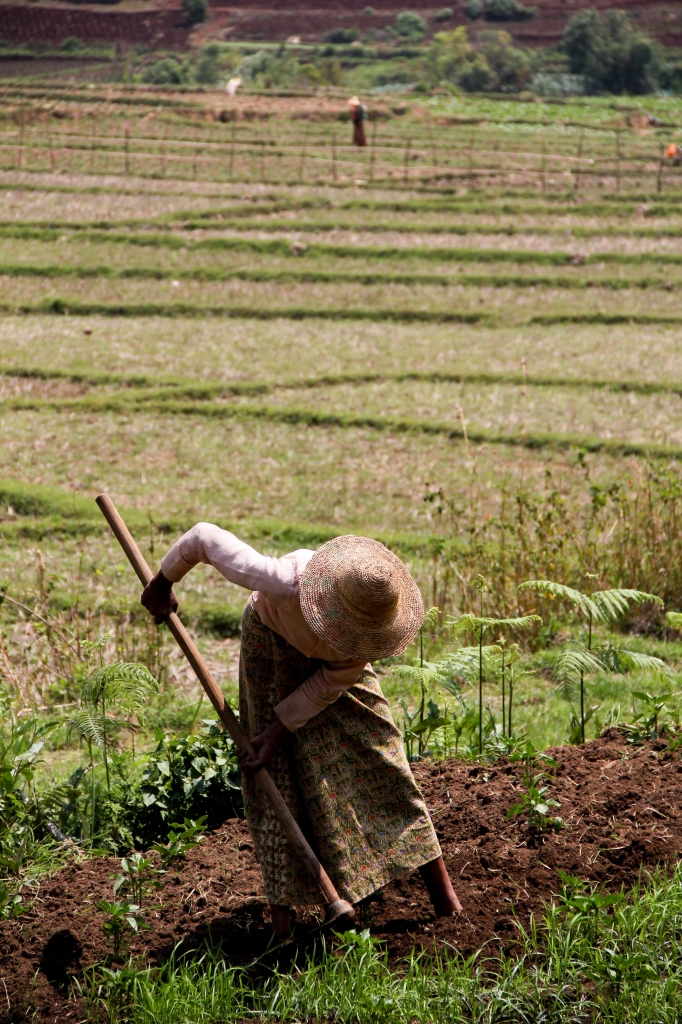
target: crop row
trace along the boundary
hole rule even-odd
[[[53,380],[96,387],[116,387],[126,389],[157,389],[159,398],[187,398],[197,400],[207,400],[230,396],[252,396],[273,394],[278,391],[311,390],[351,385],[358,386],[380,383],[401,384],[411,382],[442,384],[502,385],[529,388],[556,388],[578,390],[610,391],[616,393],[648,395],[682,395],[682,383],[660,382],[649,382],[641,380],[613,380],[543,376],[526,373],[455,372],[439,371],[427,372],[409,371],[393,373],[327,374],[315,377],[292,378],[275,381],[237,381],[209,383],[188,379],[167,377],[159,378],[143,374],[125,374],[102,371],[70,371],[47,368],[5,365],[0,367],[0,377],[49,381]]]
[[[13,412],[50,410],[89,413],[117,413],[129,414],[137,412],[177,416],[190,416],[218,420],[248,419],[321,428],[361,429],[394,434],[418,434],[444,437],[448,440],[462,441],[466,438],[472,444],[490,444],[538,450],[545,449],[564,451],[572,449],[618,457],[631,456],[682,461],[682,447],[672,445],[635,443],[610,439],[536,432],[505,433],[479,428],[465,430],[461,423],[457,424],[375,415],[363,415],[293,407],[279,408],[271,406],[189,401],[178,401],[174,394],[140,392],[136,394],[92,395],[70,398],[21,397],[4,399],[0,403],[0,409]]]
[[[252,282],[343,283],[365,285],[432,285],[446,287],[455,285],[478,287],[509,288],[543,288],[577,290],[600,288],[620,291],[630,289],[659,289],[667,291],[679,291],[682,287],[682,281],[651,277],[635,278],[613,277],[565,277],[561,275],[458,273],[456,277],[442,274],[327,271],[309,269],[303,270],[233,269],[198,268],[189,270],[136,267],[116,269],[108,265],[91,266],[8,264],[0,264],[0,276],[55,279],[64,278],[104,278],[114,280],[183,280],[201,282],[226,282],[233,280]]]
[[[636,265],[651,263],[657,265],[682,265],[682,254],[673,252],[598,252],[577,259],[575,253],[564,251],[551,252],[535,250],[466,248],[422,246],[388,246],[317,243],[308,244],[303,251],[307,257],[366,258],[372,260],[401,260],[418,259],[426,261],[472,263],[506,263],[560,266],[601,264]],[[64,240],[94,244],[111,243],[143,247],[193,251],[222,252],[246,252],[285,257],[298,254],[289,239],[263,239],[236,237],[211,237],[195,240],[171,233],[147,232],[130,233],[118,231],[75,231],[66,236],[55,228],[32,228],[17,224],[0,228],[0,237],[50,242]]]
[[[322,308],[294,306],[264,308],[255,306],[199,305],[184,303],[101,303],[53,298],[36,303],[0,302],[0,313],[12,315],[43,315],[47,314],[77,316],[126,317],[183,317],[270,320],[295,320],[318,319],[334,321],[365,321],[369,322],[483,324],[491,326],[502,321],[493,315],[482,311],[469,311],[359,308],[345,307],[326,307]],[[535,315],[522,322],[528,325],[580,324],[605,325],[636,324],[643,325],[682,325],[682,315],[592,312],[575,314],[564,313]]]

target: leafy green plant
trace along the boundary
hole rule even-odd
[[[510,753],[510,761],[520,761],[523,765],[523,783],[525,790],[520,801],[507,810],[506,819],[526,813],[529,829],[540,834],[551,831],[559,831],[563,826],[562,818],[549,815],[552,809],[560,806],[559,802],[547,795],[549,789],[547,768],[557,767],[555,761],[535,748],[531,741],[527,740],[524,746],[518,751]]]
[[[0,918],[5,919],[12,919],[18,916],[24,911],[23,896],[19,893],[12,890],[9,886],[4,883],[0,883]]]
[[[484,617],[483,612],[483,595],[488,589],[488,582],[479,574],[478,579],[479,605],[479,616],[470,613],[448,619],[447,624],[457,634],[467,631],[473,633],[477,641],[478,653],[478,698],[479,720],[479,753],[483,755],[483,691],[484,669],[483,638],[488,631],[497,628],[502,628],[514,630],[525,630],[537,623],[542,623],[541,616],[534,614],[518,617],[506,618]]]
[[[666,675],[671,671],[661,659],[628,650],[608,642],[595,650],[593,646],[593,631],[596,624],[611,624],[623,616],[631,607],[650,602],[662,605],[661,599],[650,593],[624,588],[592,591],[592,581],[598,578],[596,574],[586,573],[590,585],[587,593],[547,580],[528,580],[519,586],[519,591],[530,590],[566,604],[587,621],[587,633],[581,635],[581,643],[565,647],[558,656],[553,667],[553,677],[559,684],[566,699],[570,702],[578,688],[580,708],[577,727],[572,727],[572,742],[585,743],[585,725],[589,719],[585,707],[585,675],[601,671],[623,673],[632,669]]]
[[[599,941],[600,931],[600,922],[604,914],[623,904],[624,898],[623,893],[609,893],[601,891],[585,882],[558,869],[558,873],[562,884],[562,890],[560,896],[560,906],[569,914],[569,924],[571,928],[585,928],[591,942],[595,944]]]
[[[631,742],[638,743],[647,740],[652,740],[658,738],[661,717],[672,709],[670,702],[674,695],[669,689],[661,693],[653,694],[648,691],[632,691],[633,705],[635,700],[639,701],[642,706],[638,713],[635,709],[632,723],[623,723],[622,726],[627,732]],[[674,750],[677,745],[672,739],[671,746]]]
[[[18,721],[9,709],[9,729],[7,735],[0,735],[0,816],[6,825],[24,816],[30,798],[35,806],[34,781],[40,754],[44,746],[46,735],[56,727],[54,722],[40,723],[37,718],[33,717]]]
[[[111,779],[110,766],[111,750],[115,739],[122,729],[132,730],[136,727],[127,719],[114,717],[110,709],[127,714],[139,713],[158,688],[157,682],[145,666],[136,663],[120,662],[104,665],[103,652],[110,638],[107,633],[94,642],[82,641],[81,646],[88,656],[99,655],[100,665],[86,677],[81,688],[79,705],[69,717],[67,724],[69,737],[75,734],[87,744],[89,765],[88,769],[90,785],[90,838],[95,835],[97,816],[97,787],[95,770],[94,749],[99,747],[105,770],[107,792],[111,792]],[[82,782],[82,775],[78,780],[72,775],[73,783]]]
[[[144,923],[144,918],[138,905],[127,902],[109,901],[103,899],[97,902],[97,909],[105,915],[102,925],[102,930],[106,938],[112,943],[114,957],[119,958],[126,943],[126,933],[136,934]]]
[[[186,818],[182,824],[178,823],[172,824],[166,844],[155,843],[152,849],[160,856],[162,868],[164,871],[175,865],[184,858],[189,851],[203,841],[204,837],[202,830],[205,826],[207,816],[202,816],[197,822]]]
[[[141,908],[145,899],[153,890],[161,887],[158,870],[155,866],[153,859],[137,852],[128,857],[121,858],[121,873],[116,877],[113,888],[115,894],[123,894],[130,893],[135,904]]]
[[[146,846],[158,839],[165,840],[169,822],[187,819],[196,820],[205,815],[208,828],[219,826],[227,817],[242,816],[241,773],[236,760],[236,750],[232,741],[212,720],[206,720],[202,735],[173,738],[157,733],[158,745],[149,756],[141,777],[140,792],[142,806],[136,816],[135,827],[140,843]]]

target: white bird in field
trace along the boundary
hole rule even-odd
[[[232,77],[228,82],[226,86],[226,91],[228,95],[232,98],[235,96],[238,88],[241,84],[241,78],[237,77]]]

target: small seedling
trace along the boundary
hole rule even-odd
[[[172,823],[167,845],[156,843],[153,847],[154,851],[159,854],[163,871],[167,870],[178,862],[184,859],[188,851],[203,841],[204,837],[201,830],[205,827],[207,819],[205,815],[194,821],[186,818],[183,824],[177,823]]]
[[[626,727],[632,742],[640,742],[645,739],[656,739],[659,734],[659,720],[661,716],[667,710],[667,705],[673,696],[671,691],[655,695],[647,691],[632,691],[632,697],[639,701],[644,705],[642,710],[634,716],[633,724]]]
[[[123,903],[117,901],[111,902],[101,899],[97,904],[97,909],[106,915],[102,925],[102,930],[105,936],[112,946],[114,957],[118,958],[123,948],[127,943],[128,932],[136,934],[141,927],[145,927],[143,916],[138,905],[127,902]]]
[[[130,893],[134,903],[138,908],[142,907],[145,897],[149,895],[151,890],[160,888],[159,872],[154,866],[153,860],[139,853],[135,853],[130,857],[126,857],[121,860],[122,871],[116,878],[113,886],[115,895]]]
[[[553,759],[537,750],[529,739],[520,750],[510,754],[510,760],[523,762],[523,784],[526,790],[522,795],[520,802],[512,806],[506,813],[506,819],[526,812],[528,819],[528,826],[530,830],[540,834],[550,831],[559,831],[563,826],[562,818],[550,815],[550,810],[555,807],[559,807],[561,803],[546,795],[550,787],[544,782],[550,778],[546,769],[555,767],[556,763]]]

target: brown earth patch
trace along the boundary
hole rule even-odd
[[[357,924],[385,941],[393,958],[408,953],[415,944],[428,947],[445,941],[467,955],[488,942],[490,949],[512,946],[516,935],[515,915],[522,924],[561,888],[557,868],[614,890],[634,884],[642,867],[676,862],[682,848],[682,762],[662,741],[640,748],[629,747],[615,729],[582,748],[559,748],[552,752],[558,763],[552,794],[558,801],[565,828],[557,834],[534,838],[521,818],[506,819],[506,810],[519,799],[520,767],[502,760],[491,766],[454,761],[417,765],[414,771],[426,797],[464,913],[458,918],[435,920],[418,875],[393,883],[358,908]],[[112,882],[120,863],[114,859],[99,858],[69,865],[42,885],[31,908],[17,919],[0,923],[0,976],[7,988],[7,1005],[0,1006],[0,1024],[24,1019],[27,1008],[35,1008],[39,1020],[62,1020],[77,1007],[66,1004],[70,981],[85,968],[108,957],[96,901],[112,897]],[[183,869],[166,874],[162,889],[148,900],[146,919],[151,928],[135,938],[130,951],[144,962],[161,963],[179,943],[181,950],[197,948],[210,933],[231,963],[247,963],[265,951],[269,937],[268,915],[258,868],[246,825],[237,819],[228,821],[189,855]],[[308,912],[301,915],[300,935],[304,938],[315,921]]]

